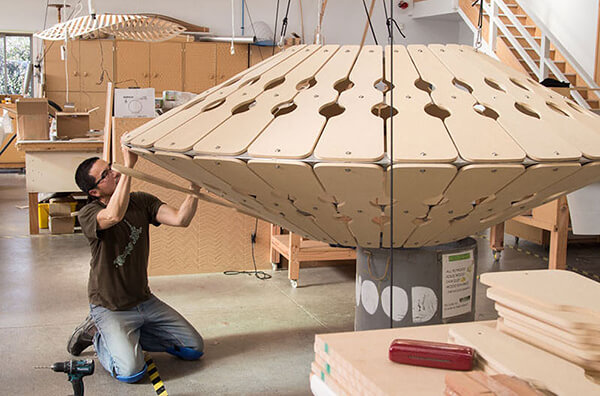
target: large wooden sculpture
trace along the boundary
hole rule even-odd
[[[393,247],[420,247],[458,240],[600,179],[600,117],[470,47],[455,45],[419,45],[386,47],[370,46],[294,46],[247,70],[189,102],[124,135],[122,142],[145,158],[199,185],[228,201],[241,212],[278,224],[305,237],[345,246],[390,247],[390,180],[393,174]],[[394,153],[389,150],[392,136]]]

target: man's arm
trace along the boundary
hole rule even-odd
[[[122,220],[126,212],[129,202],[131,179],[129,175],[121,174],[118,184],[105,209],[99,211],[96,218],[98,223],[98,229],[102,230],[110,228]],[[130,151],[124,146],[122,149],[124,160],[124,166],[132,169],[137,160],[137,154]]]
[[[188,195],[178,209],[172,207],[164,203],[159,209],[156,216],[157,221],[162,224],[179,227],[187,227],[191,222],[196,212],[198,199],[194,196]],[[195,192],[199,192],[200,188],[192,182],[191,187]]]

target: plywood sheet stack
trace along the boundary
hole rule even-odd
[[[497,327],[501,331],[572,362],[582,367],[592,376],[600,377],[600,284],[576,273],[564,271],[540,270],[538,271],[520,271],[484,274],[481,278],[482,283],[491,286],[486,293],[494,302],[499,315]]]

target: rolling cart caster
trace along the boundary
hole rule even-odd
[[[297,288],[298,286],[298,281],[293,279],[292,280],[291,278],[290,283],[293,288]]]
[[[493,251],[493,255],[494,263],[499,263],[501,256],[501,251]]]

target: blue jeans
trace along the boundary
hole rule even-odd
[[[185,318],[168,305],[152,295],[149,299],[128,310],[122,311],[112,311],[100,306],[90,304],[92,317],[98,330],[94,338],[94,345],[100,362],[105,369],[118,379],[124,382],[136,382],[142,378],[146,370],[146,366],[143,354],[143,350],[151,352],[168,352],[174,355],[187,360],[197,360],[203,353],[203,340],[201,336]]]

